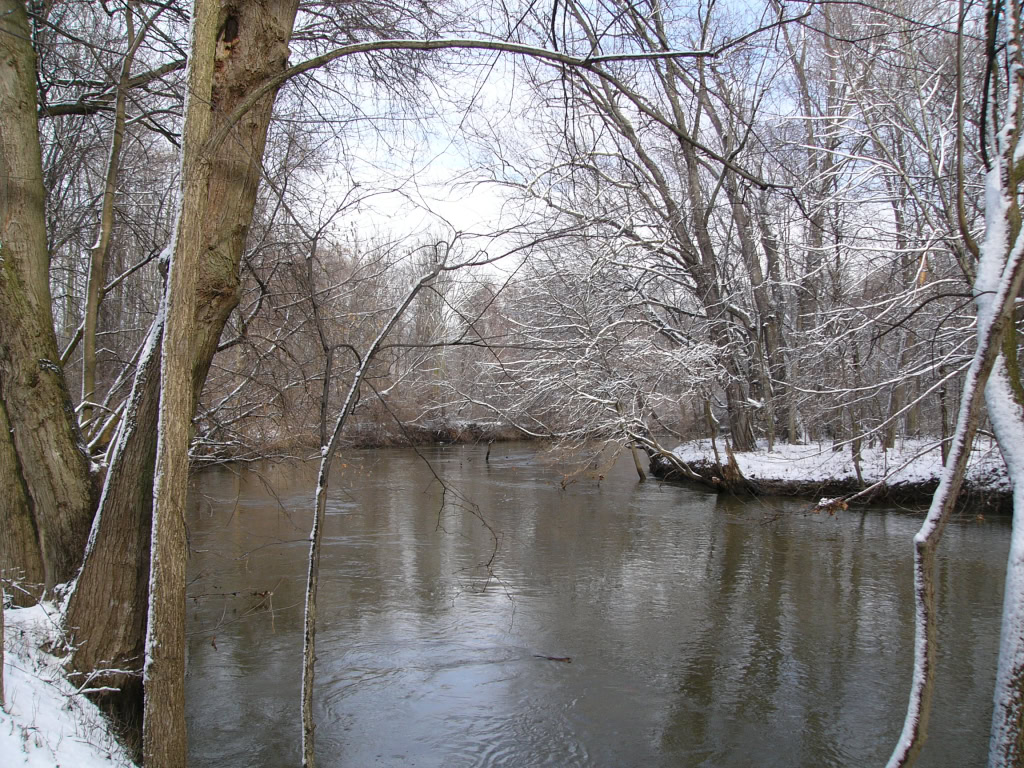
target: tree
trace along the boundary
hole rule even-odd
[[[91,250],[83,330],[82,417],[84,421],[90,421],[92,414],[92,406],[88,404],[96,398],[96,343],[101,293],[105,278],[105,269],[113,228],[115,193],[125,131],[128,92],[132,65],[136,51],[143,38],[142,33],[136,37],[133,6],[125,5],[124,12],[127,46],[117,83],[110,153],[102,197],[101,213],[98,224],[96,242]]]
[[[450,381],[452,406],[475,403],[529,435],[556,440],[576,452],[594,440],[623,446],[639,444],[652,453],[666,453],[655,437],[666,421],[674,420],[681,398],[712,385],[719,373],[714,346],[667,333],[648,305],[649,296],[622,281],[618,258],[599,259],[591,253],[568,253],[562,249],[557,255],[538,253],[520,268],[515,285],[515,297],[498,326],[504,330],[500,336],[479,336],[492,353],[476,362],[476,376],[468,382]]]
[[[310,537],[310,551],[305,604],[301,708],[302,724],[302,765],[306,768],[315,767],[315,727],[312,710],[315,663],[315,648],[320,555],[323,523],[326,512],[327,494],[331,469],[343,428],[356,403],[363,380],[382,343],[420,292],[431,283],[446,266],[441,260],[421,277],[394,310],[369,348],[363,351],[359,367],[352,381],[333,428],[328,436],[327,425],[326,396],[323,401],[324,409],[321,413],[321,459],[315,496],[315,506]],[[331,357],[328,353],[326,365],[330,366]]]
[[[933,690],[937,647],[936,590],[934,580],[936,551],[966,469],[966,459],[985,404],[1013,485],[1013,534],[1007,566],[999,661],[995,687],[989,758],[990,767],[1024,765],[1024,666],[1020,661],[1024,652],[1024,542],[1019,532],[1024,529],[1024,394],[1018,361],[1016,309],[1024,282],[1024,232],[1021,225],[1020,196],[1024,173],[1020,160],[1024,129],[1019,122],[1024,106],[1024,63],[1021,4],[1013,1],[1005,5],[989,3],[987,64],[992,74],[982,95],[995,128],[988,151],[991,164],[986,175],[985,239],[981,245],[974,295],[977,312],[977,347],[966,377],[956,429],[940,485],[923,526],[915,538],[915,597],[916,601],[915,664],[909,704],[902,734],[890,759],[890,767],[909,765],[916,759],[925,738]],[[1000,88],[997,73],[1005,67],[1008,81]],[[1001,96],[1005,101],[1001,118],[997,106]],[[988,142],[986,119],[981,127]]]
[[[191,324],[183,330],[188,356],[173,358],[176,372],[188,374],[190,401],[178,415],[189,423],[226,321],[238,301],[239,267],[254,206],[262,155],[273,105],[274,89],[254,101],[244,118],[224,127],[226,118],[252,89],[285,69],[287,45],[297,6],[295,2],[248,3],[234,15],[219,10],[213,39],[201,38],[205,47],[189,51],[194,59],[202,56],[212,68],[208,99],[197,97],[190,119],[210,121],[193,146],[196,156],[183,161],[183,170],[197,163],[202,175],[191,180],[180,198],[175,244],[188,243],[197,265],[191,283],[196,295]],[[124,671],[136,668],[142,655],[150,570],[150,511],[154,496],[154,465],[157,449],[161,345],[171,313],[166,304],[151,328],[137,371],[132,396],[117,435],[85,558],[70,598],[65,619],[78,644],[71,663],[84,675],[106,667],[116,670],[104,684],[124,687],[138,697],[138,681]],[[98,601],[114,605],[115,611],[95,611]],[[218,144],[209,143],[215,127],[224,134]],[[187,442],[189,431],[187,427],[176,435]],[[185,308],[175,307],[180,323]]]
[[[5,0],[0,6],[0,97],[5,105],[0,120],[0,321],[6,330],[0,342],[0,492],[6,500],[0,559],[20,569],[25,580],[51,587],[70,578],[79,562],[92,516],[93,492],[87,455],[76,422],[70,396],[61,370],[52,319],[42,169],[36,110],[36,58],[25,4],[16,0]]]
[[[147,723],[143,746],[149,762],[172,765],[184,762],[179,693],[183,544],[181,521],[190,424],[222,332],[239,299],[239,269],[252,218],[267,134],[277,91],[286,81],[348,57],[392,50],[475,49],[541,57],[560,64],[601,69],[619,57],[580,58],[525,45],[482,39],[373,40],[334,47],[313,36],[300,42],[329,50],[291,67],[286,66],[297,1],[265,0],[243,4],[195,0],[191,22],[196,38],[187,44],[189,96],[183,118],[180,185],[172,244],[163,253],[169,284],[125,380],[132,385],[123,405],[112,409],[100,432],[111,437],[104,464],[94,463],[79,432],[66,375],[60,366],[51,308],[45,196],[39,138],[39,117],[95,114],[116,103],[128,70],[122,57],[112,86],[102,77],[88,82],[99,91],[56,104],[37,91],[35,42],[46,37],[39,29],[62,32],[45,14],[34,17],[34,31],[23,3],[12,0],[0,5],[3,59],[0,63],[0,93],[6,106],[0,121],[0,221],[0,321],[5,329],[0,345],[0,482],[11,503],[3,508],[3,558],[48,586],[71,578],[85,552],[67,603],[65,623],[76,644],[71,665],[100,688],[122,687],[128,699],[139,698],[139,660],[145,655]],[[155,66],[152,75],[127,77],[128,85],[143,87],[182,66],[178,57]],[[384,20],[416,18],[417,9],[389,8],[379,14]],[[104,188],[117,167],[114,161],[105,165]],[[152,125],[174,140],[174,127]],[[69,270],[69,282],[76,291],[77,274]],[[701,51],[662,55],[704,56]],[[65,331],[75,323],[69,311]],[[173,22],[161,34],[173,35]]]
[[[148,609],[144,677],[143,761],[148,766],[185,766],[187,750],[184,691],[185,566],[187,557],[185,526],[191,424],[198,388],[192,373],[194,355],[192,344],[197,332],[198,289],[201,263],[211,244],[203,227],[213,159],[205,148],[214,124],[211,106],[214,102],[214,52],[218,35],[217,6],[213,2],[197,0],[193,9],[182,144],[180,205],[169,261],[160,374],[159,414],[152,522]],[[227,41],[227,20],[219,34]],[[233,34],[229,43],[237,43]]]
[[[538,164],[534,147],[516,161],[535,167],[502,180],[546,207],[570,239],[599,250],[612,249],[627,283],[641,286],[652,314],[660,316],[668,334],[700,334],[718,349],[721,375],[715,388],[723,397],[733,444],[744,451],[753,447],[756,403],[782,399],[788,387],[780,317],[771,310],[765,276],[773,271],[769,219],[758,214],[762,201],[758,193],[775,187],[764,171],[767,165],[758,129],[764,103],[774,94],[776,75],[783,59],[772,51],[772,40],[793,17],[770,8],[735,23],[713,4],[691,15],[670,4],[647,2],[639,4],[610,4],[598,8],[566,3],[559,45],[566,50],[624,50],[655,56],[646,67],[625,61],[606,77],[583,70],[565,70],[553,78],[537,72],[534,83],[540,120],[529,131],[546,139],[545,155]],[[690,64],[656,54],[685,46],[717,52]],[[676,291],[682,301],[677,307],[665,307],[664,295]],[[753,283],[755,300],[752,308],[745,294]]]

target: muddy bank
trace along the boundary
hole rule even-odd
[[[341,447],[361,449],[420,446],[442,444],[469,444],[532,439],[513,428],[497,424],[466,422],[455,424],[429,426],[360,424],[355,425],[342,436]],[[301,459],[312,457],[320,454],[316,433],[301,432],[262,441],[245,442],[241,441],[219,442],[204,439],[195,441],[190,452],[194,466],[206,466],[236,462]]]
[[[389,427],[372,425],[354,431],[345,443],[352,447],[363,448],[402,447],[438,444],[466,444],[529,439],[516,429],[498,424],[468,422],[464,423],[426,427],[414,425],[399,428],[394,426]]]

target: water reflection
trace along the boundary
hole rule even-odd
[[[796,501],[746,503],[652,482],[638,486],[627,462],[603,480],[560,488],[558,469],[535,457],[529,445],[496,445],[489,465],[478,448],[432,449],[426,456],[454,491],[444,492],[424,463],[411,450],[368,451],[345,457],[332,493],[322,565],[317,705],[319,759],[324,766],[416,765],[421,766],[837,766],[878,764],[887,757],[901,724],[909,684],[912,627],[910,543],[920,519],[898,512],[853,512],[833,517],[806,514]],[[314,469],[274,467],[263,473],[215,471],[199,478],[189,529],[192,548],[188,690],[191,766],[297,765],[301,606]],[[960,766],[984,760],[1009,526],[998,521],[954,523],[947,531],[941,568],[942,645],[938,702],[922,765]]]

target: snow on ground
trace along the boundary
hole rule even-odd
[[[850,444],[837,444],[834,451],[832,443],[814,443],[806,445],[792,445],[776,442],[772,451],[768,451],[767,442],[761,441],[756,452],[738,452],[734,454],[741,472],[750,480],[821,483],[856,479]],[[937,482],[942,466],[939,444],[936,440],[907,439],[897,441],[893,449],[884,450],[877,444],[861,449],[861,466],[864,482],[869,485],[884,479],[891,486],[907,483]],[[994,441],[987,438],[978,438],[972,451],[966,483],[974,489],[1009,492],[1010,486],[1003,459]],[[686,463],[714,462],[714,453],[709,439],[686,443],[673,450]],[[721,461],[726,459],[724,441],[718,440]]]
[[[30,608],[5,610],[4,615],[4,707],[0,712],[0,766],[7,768],[104,768],[133,765],[114,740],[99,710],[83,696],[75,693],[75,689],[64,677],[60,660],[40,649],[57,635],[55,607],[51,604],[41,604]]]

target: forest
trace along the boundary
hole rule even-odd
[[[736,452],[815,442],[833,445],[859,467],[862,448],[922,439],[946,465],[915,547],[917,661],[904,732],[889,765],[913,763],[926,730],[936,649],[934,562],[976,434],[997,442],[1016,493],[989,764],[1024,765],[1024,390],[1020,370],[1024,69],[1021,6],[1016,0],[768,0],[746,3],[668,0],[525,3],[339,2],[332,0],[0,0],[0,566],[8,598],[26,605],[58,587],[73,674],[118,717],[141,726],[145,766],[184,766],[184,571],[189,549],[183,519],[190,466],[320,456],[322,468],[311,540],[307,675],[311,695],[318,539],[331,462],[341,446],[529,436],[579,451],[595,444],[621,446],[671,461],[678,443],[709,436]],[[303,764],[314,763],[310,722]]]

